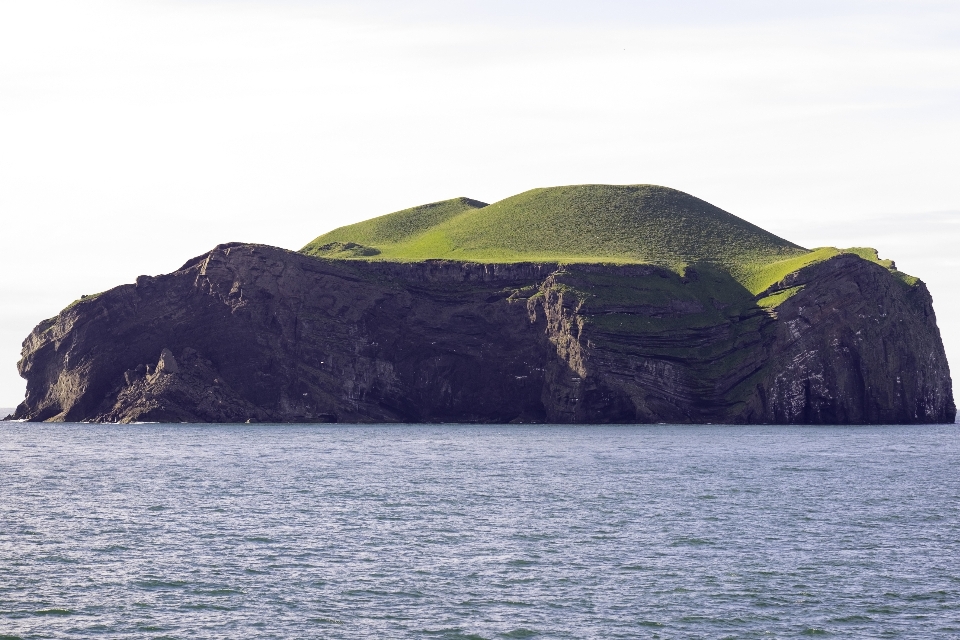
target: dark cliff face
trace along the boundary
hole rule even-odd
[[[83,300],[38,326],[25,342],[19,371],[28,380],[27,396],[14,417],[31,420],[234,422],[238,421],[447,422],[724,422],[823,423],[952,422],[955,414],[949,373],[929,295],[923,285],[907,286],[881,266],[844,254],[789,275],[779,288],[802,287],[773,312],[758,307],[754,298],[727,275],[706,265],[689,268],[683,277],[658,267],[533,264],[490,265],[434,261],[407,264],[327,261],[260,245],[223,245],[171,274],[138,281]]]
[[[760,412],[774,422],[817,423],[881,423],[954,422],[955,410],[950,375],[929,292],[921,281],[912,287],[893,277],[882,267],[850,255],[842,255],[787,276],[781,287],[800,286],[804,288],[777,308],[778,315]]]

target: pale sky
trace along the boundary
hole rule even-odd
[[[334,227],[411,206],[459,195],[491,202],[534,187],[582,183],[654,183],[682,189],[805,246],[872,245],[930,285],[951,363],[960,373],[960,264],[954,250],[960,235],[960,2],[888,1],[721,2],[313,1],[0,1],[0,297],[0,406],[12,407],[23,398],[24,383],[15,372],[21,343],[34,325],[81,295],[167,271],[223,241],[256,241],[294,249]]]

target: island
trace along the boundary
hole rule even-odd
[[[492,204],[462,197],[403,210],[331,231],[296,252],[259,244],[232,242],[218,246],[169,273],[83,297],[37,326],[24,342],[18,369],[27,382],[26,398],[11,417],[22,420],[87,422],[608,423],[870,424],[954,422],[956,412],[949,369],[927,286],[869,248],[803,248],[684,192],[653,185],[578,185],[531,190]]]

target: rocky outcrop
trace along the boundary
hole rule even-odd
[[[19,371],[27,380],[27,397],[14,414],[18,419],[115,422],[152,421],[219,422],[539,422],[580,423],[635,422],[816,423],[953,422],[955,412],[949,372],[928,292],[922,283],[907,285],[881,266],[847,253],[798,271],[765,293],[787,288],[796,293],[771,312],[723,271],[697,264],[681,276],[659,267],[592,265],[350,262],[318,259],[264,245],[223,244],[167,276],[147,277],[82,300],[37,327],[25,342]]]
[[[922,281],[910,286],[893,276],[883,267],[848,254],[799,270],[771,289],[800,286],[801,290],[778,307],[769,361],[755,414],[773,422],[810,423],[882,423],[953,422],[956,414],[948,366],[934,313],[931,297]]]

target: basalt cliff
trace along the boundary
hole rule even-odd
[[[27,382],[27,395],[13,417],[30,421],[628,423],[912,423],[953,422],[955,409],[948,366],[927,287],[864,250],[811,252],[776,238],[763,261],[751,238],[735,240],[750,253],[752,270],[733,267],[730,256],[722,253],[595,261],[560,254],[558,260],[507,260],[497,256],[389,259],[403,241],[422,242],[425,230],[455,222],[462,226],[443,237],[461,239],[464,212],[439,212],[434,207],[385,218],[393,245],[360,228],[357,239],[322,237],[300,253],[257,244],[233,243],[219,246],[166,275],[149,277],[82,299],[36,327],[24,344],[19,370]],[[474,216],[488,205],[462,199],[456,207]],[[542,238],[541,254],[557,253],[555,239]],[[679,215],[686,221],[695,207],[684,199]]]

